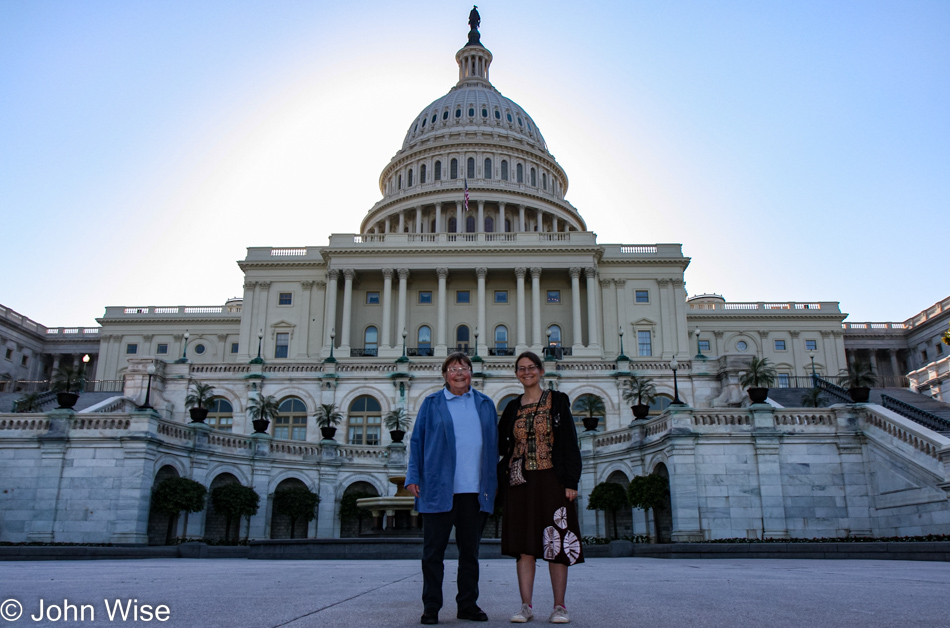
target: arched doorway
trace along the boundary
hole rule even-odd
[[[666,480],[667,488],[666,499],[661,505],[654,509],[654,519],[655,535],[658,543],[670,543],[673,526],[671,500],[671,493],[669,490],[669,473],[665,463],[658,463],[654,469],[653,472]]]
[[[356,507],[355,502],[358,498],[369,497],[378,497],[379,493],[374,486],[367,482],[359,481],[348,486],[342,495],[339,513],[341,519],[340,538],[357,537],[373,528],[372,516],[370,512]]]
[[[628,507],[614,512],[613,519],[610,523],[615,523],[617,532],[618,538],[622,538],[633,535],[633,522],[632,509]],[[623,472],[618,470],[613,472],[607,477],[606,482],[618,484],[623,487],[625,492],[631,482]]]
[[[211,494],[217,487],[240,482],[233,474],[224,472],[214,478],[209,487],[205,521],[204,538],[209,540],[218,541],[225,540],[226,527],[227,521],[225,516],[215,511],[211,498]],[[232,537],[235,535],[232,529]],[[241,522],[238,522],[239,527]]]
[[[165,545],[167,541],[169,522],[169,516],[155,511],[150,507],[147,533],[148,545]],[[179,477],[177,470],[172,465],[165,465],[157,472],[151,489],[153,493],[155,489],[164,479]],[[173,516],[172,529],[177,531],[177,516]]]
[[[272,496],[271,503],[270,539],[279,539],[308,538],[308,532],[309,522],[299,517],[292,532],[291,521],[289,516],[285,514],[278,514],[274,508],[274,501]],[[296,478],[288,478],[279,483],[274,492],[275,494],[283,490],[294,489],[307,489],[306,483]]]

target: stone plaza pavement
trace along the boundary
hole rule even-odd
[[[241,559],[146,559],[128,560],[0,562],[0,601],[5,620],[21,603],[23,614],[16,622],[0,621],[0,626],[112,625],[263,628],[417,626],[421,612],[421,575],[418,560],[369,561],[261,561]],[[713,627],[935,627],[950,626],[950,563],[934,562],[831,560],[594,558],[570,569],[567,605],[576,626]],[[504,626],[519,604],[513,560],[482,560],[480,603],[491,619],[485,626]],[[103,600],[122,603],[169,607],[169,618],[165,622],[133,620],[131,604],[128,619],[109,618]],[[535,590],[536,623],[545,623],[552,600],[546,567],[539,565]],[[455,564],[447,561],[445,590],[447,603],[439,618],[444,625],[478,625],[455,619]],[[54,620],[65,599],[72,606],[90,605],[83,621],[74,621],[73,611],[68,611],[67,621],[32,620],[42,604]]]

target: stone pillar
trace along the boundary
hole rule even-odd
[[[382,270],[384,281],[382,300],[382,315],[380,348],[391,349],[391,317],[392,269],[387,268]]]
[[[435,233],[441,233],[445,231],[442,224],[441,202],[437,202],[439,203],[435,203]]]
[[[526,232],[525,217],[525,205],[520,204],[518,205],[519,211],[519,232]]]
[[[600,348],[601,345],[597,319],[597,294],[596,271],[596,267],[587,267],[585,271],[587,287],[588,323],[588,347],[593,348]]]
[[[762,538],[789,538],[784,502],[783,476],[780,461],[781,438],[774,426],[774,411],[771,407],[760,404],[751,408],[753,416],[754,442],[763,524]]]
[[[123,498],[117,500],[118,506],[113,513],[114,528],[109,542],[120,544],[148,544],[149,499],[152,488],[154,463],[158,453],[155,449],[156,445],[149,439],[122,439],[122,459],[115,462],[123,468],[121,472],[114,482],[113,489]],[[158,414],[150,411],[149,430],[150,435],[157,433]],[[138,495],[138,499],[130,499],[131,495]]]
[[[351,344],[350,334],[351,330],[352,306],[352,289],[355,272],[353,269],[344,269],[343,272],[345,282],[344,287],[343,308],[342,315],[340,341],[339,348],[343,355],[340,357],[349,357],[349,352]]]
[[[845,442],[846,437],[842,435],[837,442],[838,451],[841,467],[849,525],[848,536],[855,536],[868,537],[873,536],[869,509],[871,505],[868,493],[868,478],[864,470],[871,468],[870,462],[864,459],[863,447],[860,442]],[[843,425],[844,430],[850,429],[847,425]],[[839,419],[844,418],[839,415]]]
[[[879,374],[879,368],[877,360],[876,349],[868,349],[870,364],[872,369],[875,374]]]
[[[421,205],[415,208],[415,232],[418,234],[423,232],[422,209]]]
[[[446,303],[446,288],[448,268],[437,268],[438,280],[438,288],[437,335],[436,339],[435,356],[447,356],[446,333],[447,322],[446,317],[447,312]]]
[[[541,313],[541,301],[540,276],[542,269],[538,267],[531,267],[532,289],[532,347],[536,352],[541,350],[542,346]]]
[[[671,537],[671,542],[694,542],[703,540],[699,511],[699,491],[695,455],[695,435],[689,434],[673,438],[668,450],[669,454],[668,462],[673,526]]]
[[[269,306],[269,288],[272,282],[268,281],[257,282],[260,289],[260,293],[258,297],[259,303],[258,312],[257,310],[258,317],[257,328],[267,331],[267,317]]]
[[[477,224],[476,233],[485,233],[484,224],[484,203],[483,199],[478,201],[477,220]]]
[[[396,337],[402,339],[401,335],[406,326],[407,316],[407,283],[409,274],[409,270],[405,268],[397,269],[399,281],[399,288],[397,306],[397,322]]]
[[[477,280],[477,302],[478,314],[477,314],[479,337],[477,349],[480,355],[488,355],[487,340],[490,334],[486,328],[486,292],[485,288],[487,268],[483,267],[476,268]]]
[[[526,322],[526,309],[524,280],[527,269],[523,267],[519,267],[515,269],[517,285],[517,336],[516,353],[520,353],[527,349]]]
[[[401,234],[404,233],[405,227],[405,210],[400,210],[398,216],[398,229],[397,233]]]
[[[456,201],[456,233],[465,233],[464,222],[463,205],[462,201]]]
[[[48,543],[56,540],[54,532],[59,509],[60,487],[63,481],[63,470],[68,439],[69,422],[73,414],[71,410],[65,411],[55,410],[47,414],[50,422],[49,431],[38,438],[40,450],[39,465],[32,472],[37,485],[31,505],[33,512],[32,517],[26,523],[27,541]]]
[[[536,227],[536,231],[539,233],[543,232],[543,219],[544,213],[542,209],[538,208],[536,214],[536,220],[537,222]]]
[[[888,352],[891,368],[893,375],[898,381],[893,385],[899,386],[902,373],[900,373],[897,356],[897,349],[889,349]]]
[[[581,271],[580,267],[570,267],[569,272],[571,279],[572,321],[572,347],[575,352],[583,347],[581,309],[581,301],[579,283],[579,279]]]
[[[506,232],[505,225],[505,202],[498,202],[498,209],[497,213],[498,217],[494,231],[497,233],[502,233]]]
[[[623,329],[626,334],[627,328],[626,303],[627,300],[626,295],[625,280],[621,279],[615,279],[613,282],[615,290],[617,313],[618,327]]]
[[[336,321],[336,304],[338,288],[338,281],[339,271],[336,269],[331,269],[327,271],[328,279],[323,332],[323,344],[326,349],[325,356],[329,356],[329,348],[332,340],[330,336],[332,331],[335,327]]]
[[[302,334],[297,343],[298,350],[297,355],[298,358],[306,358],[309,354],[309,339],[310,333],[311,311],[312,292],[315,282],[310,281],[301,282],[304,314],[301,327]]]
[[[800,331],[796,330],[791,330],[790,333],[792,346],[789,348],[791,351],[793,366],[793,375],[799,376],[800,371],[797,370],[802,367],[802,371],[810,375],[810,361],[805,360],[803,364],[801,353],[803,347],[800,347]],[[793,381],[792,385],[794,388],[795,384]]]
[[[390,216],[385,217],[385,232],[387,235],[390,231],[391,227]]]
[[[671,305],[668,301],[668,287],[671,280],[664,278],[658,279],[659,289],[660,323],[660,334],[661,350],[657,351],[658,347],[653,348],[654,355],[660,356],[664,359],[668,359],[672,358],[674,353],[673,342],[671,335],[671,329],[675,315]]]

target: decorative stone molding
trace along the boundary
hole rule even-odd
[[[301,287],[305,290],[312,290],[315,286],[317,282],[315,281],[303,281],[305,282],[301,282]]]
[[[334,269],[330,269],[327,271],[327,275],[330,280],[338,280],[339,276],[339,270],[335,268]]]
[[[670,283],[670,279],[666,278],[661,278],[656,281],[660,285],[658,286],[665,288]]]
[[[396,271],[400,280],[408,280],[409,276],[409,269],[405,268],[401,268]]]
[[[769,330],[760,330],[758,333],[763,340],[767,340],[769,338],[770,332]]]
[[[580,267],[573,267],[569,268],[569,274],[572,279],[574,279],[579,278],[582,270]]]
[[[539,278],[543,270],[539,267],[533,267],[529,270],[531,270],[531,274],[533,279],[535,278]]]
[[[596,267],[586,267],[585,269],[585,273],[586,277],[591,278],[595,278],[597,274],[597,270]]]
[[[449,273],[448,269],[444,267],[436,268],[438,277],[441,279],[447,278],[447,277]]]
[[[244,284],[244,289],[247,290],[253,290],[257,286],[257,282],[253,281],[246,281]]]
[[[480,267],[476,268],[476,274],[478,278],[484,279],[487,275],[487,268],[483,267]]]
[[[625,279],[614,279],[613,282],[617,289],[621,290],[625,289],[626,281]]]
[[[343,273],[344,279],[351,280],[353,280],[356,276],[356,271],[353,269],[343,269]]]
[[[260,281],[259,283],[258,281],[258,286],[264,290],[268,290],[272,282],[268,281]]]
[[[517,267],[513,270],[515,270],[516,278],[520,279],[524,279],[525,276],[527,272],[527,269],[523,267]]]
[[[382,272],[384,279],[389,279],[391,280],[393,276],[393,269],[389,268],[383,268]]]

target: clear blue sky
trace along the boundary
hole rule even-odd
[[[693,261],[686,275],[688,293],[717,292],[731,300],[839,301],[852,320],[902,320],[950,294],[947,255],[950,184],[950,1],[628,1],[615,3],[539,2],[480,2],[482,42],[493,52],[492,82],[532,115],[571,181],[567,196],[603,243],[680,242]],[[243,292],[237,261],[249,246],[325,245],[330,233],[355,233],[364,214],[380,197],[378,178],[417,114],[458,80],[454,54],[466,41],[469,3],[438,1],[413,3],[284,1],[6,0],[0,3],[0,226],[3,239],[0,302],[49,326],[92,325],[107,305],[216,305]]]

